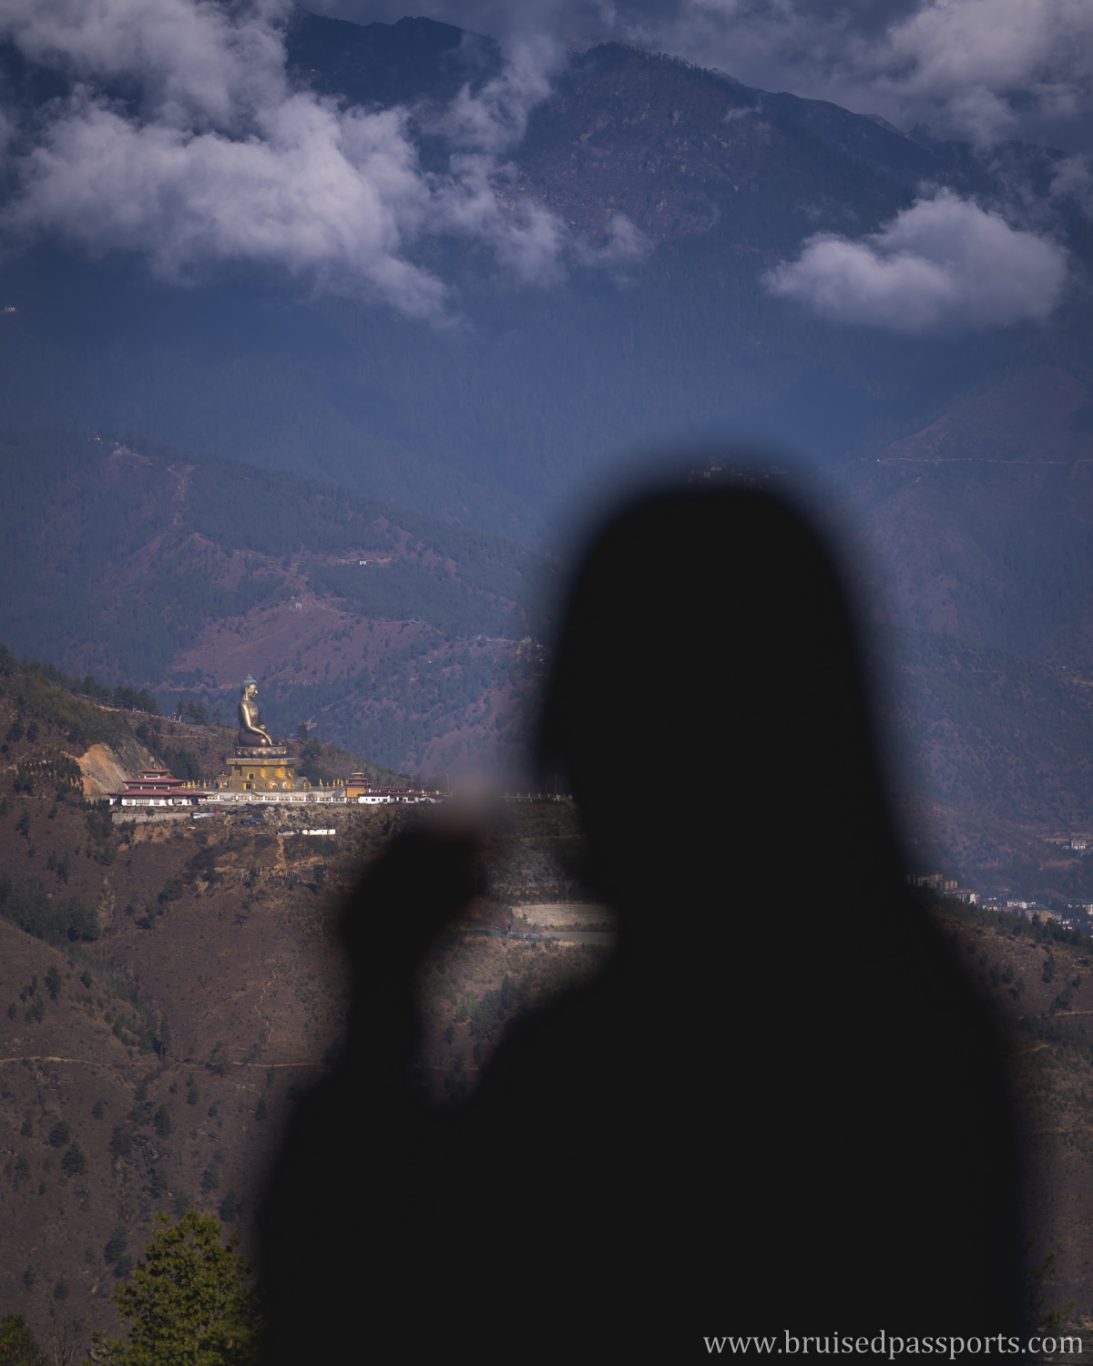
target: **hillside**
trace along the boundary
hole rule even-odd
[[[1012,1077],[1018,1090],[1025,1151],[1031,1174],[1030,1223],[1034,1239],[1029,1265],[1047,1272],[1040,1286],[1044,1308],[1061,1311],[1062,1318],[1087,1330],[1093,1325],[1093,1303],[1089,1291],[1093,1252],[1088,1235],[1093,1207],[1093,1040],[1090,1030],[1093,1019],[1093,940],[1058,927],[1027,922],[1008,914],[986,913],[945,901],[934,909],[984,996],[998,1009],[1010,1028]]]
[[[549,661],[537,638],[547,633],[554,564],[504,541],[429,523],[319,486],[225,462],[151,455],[106,440],[41,434],[7,438],[8,495],[1,518],[0,561],[9,591],[0,610],[0,633],[77,674],[132,680],[173,713],[179,700],[224,723],[232,719],[241,679],[253,671],[261,681],[263,710],[276,735],[294,737],[302,725],[387,768],[434,777],[483,766],[518,772],[525,765],[537,693]],[[923,859],[986,891],[1042,891],[1043,837],[1086,830],[1093,791],[1087,739],[1093,696],[1086,659],[1093,605],[1083,567],[1090,557],[1089,531],[1078,510],[1088,501],[1089,436],[1081,426],[1087,388],[1054,370],[986,392],[880,456],[848,467],[840,483],[848,510],[842,519],[869,553],[857,567],[891,661],[883,718],[908,762],[899,783],[908,808],[929,818],[913,832],[934,845]],[[188,777],[217,770],[226,736],[213,736],[208,766],[191,759],[177,770]],[[1042,420],[1047,442],[1041,460],[1019,456]]]
[[[1093,602],[1087,573],[1093,541],[1088,512],[1093,505],[1093,380],[1053,366],[1013,375],[961,400],[927,425],[851,467],[843,478],[885,572],[887,616],[908,629],[936,632],[1088,677],[1093,671]]]
[[[322,818],[335,837],[303,838],[306,813],[220,814],[195,823],[189,816],[115,820],[81,792],[89,755],[161,760],[177,749],[213,757],[217,732],[91,704],[9,660],[0,683],[0,853],[0,1213],[6,1233],[0,1267],[0,1313],[22,1313],[44,1339],[51,1317],[67,1323],[79,1342],[111,1321],[110,1290],[141,1252],[157,1209],[181,1211],[191,1201],[250,1238],[264,1171],[294,1097],[318,1075],[338,1037],[344,1015],[344,985],[334,929],[340,892],[408,816],[403,808],[329,809]],[[434,1023],[427,1060],[441,1097],[455,1094],[484,1059],[518,1003],[537,999],[596,958],[596,950],[467,936],[452,941],[459,979],[438,959],[429,988]],[[493,888],[472,925],[506,924],[514,904],[573,899],[574,885],[563,855],[574,839],[571,809],[555,804],[515,809],[493,840]]]
[[[152,723],[139,713],[102,709],[56,686],[31,712],[26,672],[10,668],[16,685],[0,691],[0,720],[8,737],[0,754],[0,1103],[0,1209],[8,1235],[0,1265],[0,1313],[22,1313],[43,1338],[54,1321],[80,1342],[111,1321],[108,1293],[139,1256],[157,1209],[181,1211],[190,1201],[250,1239],[262,1176],[293,1100],[333,1055],[344,1010],[344,984],[333,932],[340,890],[406,818],[398,808],[326,812],[336,836],[312,840],[290,833],[302,818],[282,811],[273,815],[115,822],[80,795],[80,764],[91,736],[100,752],[141,746],[135,729]],[[1093,1318],[1087,1289],[1093,1256],[1085,1191],[1093,1190],[1093,942],[1069,930],[947,903],[929,903],[984,993],[1010,1021],[1013,1062],[1035,1176],[1033,1269],[1042,1268],[1041,1309],[1088,1328]],[[578,849],[572,809],[565,802],[513,807],[488,839],[489,890],[432,960],[423,981],[424,1077],[441,1104],[464,1094],[513,1016],[601,963],[611,934],[575,879]],[[200,728],[160,721],[166,741],[201,746]],[[778,980],[778,953],[756,968]]]
[[[276,734],[291,735],[304,723],[391,768],[434,773],[489,761],[514,763],[527,742],[521,725],[537,660],[530,609],[549,581],[549,564],[505,541],[428,522],[294,479],[213,460],[198,462],[149,455],[111,441],[60,435],[9,435],[2,446],[8,477],[0,565],[8,590],[0,617],[0,632],[21,649],[79,674],[139,680],[168,706],[180,694],[197,697],[212,714],[232,720],[240,682],[251,671],[262,681],[264,711]]]
[[[1093,809],[1093,781],[1088,740],[1093,717],[1093,532],[1087,510],[1093,506],[1093,386],[1071,373],[1047,366],[985,388],[949,408],[920,430],[845,469],[840,484],[868,556],[864,568],[882,637],[895,662],[893,715],[912,770],[904,789],[946,809],[932,824],[942,855],[966,880],[1015,878],[1026,888],[1044,884],[1027,845],[1045,834],[1087,831]]]

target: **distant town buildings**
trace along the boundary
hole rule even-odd
[[[988,911],[1002,911],[1027,919],[1066,924],[1087,931],[1093,912],[1093,903],[1067,903],[1065,910],[1056,910],[1035,901],[1011,896],[985,895],[974,889],[958,886],[957,881],[940,873],[908,875],[907,882],[912,885],[925,888]]]
[[[1091,838],[1088,834],[1073,834],[1058,835],[1048,838],[1047,842],[1059,848],[1077,852],[1085,856],[1090,852]]]

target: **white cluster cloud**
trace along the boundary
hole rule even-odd
[[[964,121],[966,131],[984,141],[1012,132],[1017,123],[1016,101],[1035,104],[1050,118],[1069,118],[1088,106],[1093,68],[1093,7],[1083,0],[934,0],[890,27],[873,57],[877,76],[894,95],[948,103],[957,127]]]
[[[401,256],[403,243],[427,218],[430,196],[398,114],[360,115],[298,95],[262,114],[262,134],[236,139],[215,131],[200,132],[159,122],[138,124],[95,102],[83,101],[54,123],[45,142],[29,155],[22,194],[6,218],[9,226],[27,231],[52,230],[93,250],[120,248],[145,253],[160,272],[177,278],[203,262],[245,260],[278,264],[336,290],[351,290],[357,281],[410,314],[433,314],[444,302],[442,284]]]
[[[1068,269],[1065,254],[1054,242],[1011,227],[998,215],[953,194],[944,192],[919,200],[876,233],[857,241],[826,234],[807,240],[797,261],[781,264],[764,278],[772,294],[801,302],[834,321],[874,326],[907,334],[978,328],[1046,318],[1059,300]]]
[[[546,283],[558,277],[565,254],[583,260],[582,247],[545,208],[506,193],[506,169],[500,155],[522,138],[531,108],[547,95],[560,57],[554,46],[535,39],[514,41],[501,73],[475,93],[465,89],[432,130],[447,136],[454,149],[446,173],[426,172],[419,161],[407,110],[368,111],[292,88],[285,71],[284,0],[254,0],[229,6],[210,0],[5,0],[0,28],[30,59],[62,68],[77,81],[72,98],[50,111],[46,124],[24,132],[16,162],[19,187],[0,227],[28,238],[47,230],[96,252],[120,249],[143,253],[160,273],[179,279],[210,263],[244,261],[274,265],[330,291],[376,297],[413,316],[441,317],[448,304],[445,283],[412,261],[412,246],[427,234],[457,234],[483,243],[525,283]]]

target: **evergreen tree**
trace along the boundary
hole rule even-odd
[[[127,1332],[121,1340],[106,1340],[96,1335],[95,1357],[112,1366],[205,1366],[251,1366],[258,1361],[259,1328],[256,1296],[250,1284],[248,1269],[235,1250],[237,1238],[225,1246],[220,1239],[220,1226],[216,1220],[189,1208],[175,1224],[164,1214],[157,1216],[157,1228],[129,1281],[118,1285],[112,1298]]]
[[[9,1314],[0,1319],[0,1366],[48,1366],[46,1356],[39,1346],[25,1321],[21,1315]]]
[[[86,1174],[87,1168],[86,1158],[78,1143],[73,1142],[64,1153],[61,1164],[62,1170],[66,1176],[77,1176]]]

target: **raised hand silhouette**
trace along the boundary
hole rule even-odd
[[[341,927],[352,974],[351,1010],[345,1046],[334,1072],[306,1097],[295,1115],[266,1195],[261,1226],[261,1286],[266,1324],[264,1361],[289,1363],[351,1361],[364,1346],[396,1334],[395,1307],[402,1286],[427,1283],[439,1270],[429,1262],[439,1213],[433,1195],[444,1190],[455,1153],[443,1116],[425,1102],[415,1069],[419,1037],[417,986],[419,969],[438,932],[457,919],[482,886],[481,855],[475,838],[460,825],[436,821],[398,833],[382,856],[366,869],[342,910]],[[410,1347],[385,1359],[414,1360]]]

